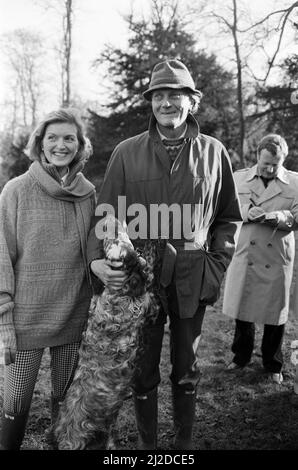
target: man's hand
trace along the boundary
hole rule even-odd
[[[275,227],[276,226],[277,226],[280,221],[280,216],[278,212],[276,211],[272,211],[274,212],[266,213],[266,214],[264,222],[267,224],[268,224]]]
[[[127,278],[127,274],[120,269],[123,267],[123,263],[121,262],[105,260],[106,259],[98,259],[100,260],[95,260],[91,262],[90,267],[93,273],[102,281],[104,285],[112,289],[116,290],[120,289]]]
[[[266,214],[264,210],[260,207],[256,206],[254,206],[250,208],[248,212],[248,220],[252,222],[260,222],[264,221]]]

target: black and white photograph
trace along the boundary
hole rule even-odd
[[[265,459],[269,465],[297,459],[298,441],[298,1],[287,0],[17,0],[0,0],[0,449],[31,457],[73,455],[78,464],[92,455],[92,464],[130,466],[184,465],[217,464]]]

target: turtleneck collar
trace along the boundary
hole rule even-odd
[[[67,171],[65,175],[61,177],[61,185],[64,186],[66,182],[67,177],[68,179],[69,171],[69,167],[67,167]]]

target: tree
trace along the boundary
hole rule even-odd
[[[289,155],[284,163],[286,167],[293,170],[298,171],[298,132],[297,128],[298,110],[298,105],[291,101],[291,96],[293,91],[297,90],[298,86],[298,55],[294,54],[286,59],[280,64],[281,74],[280,84],[273,86],[260,85],[257,87],[256,98],[258,102],[258,107],[262,109],[251,114],[247,120],[257,122],[258,127],[262,127],[267,132],[277,132],[284,136],[289,146]]]
[[[111,89],[111,103],[108,107],[110,117],[100,117],[90,110],[90,118],[89,135],[94,145],[94,153],[109,155],[116,144],[125,138],[145,130],[148,126],[149,117],[151,113],[150,105],[144,101],[142,94],[148,86],[152,69],[156,63],[169,58],[177,58],[182,60],[191,72],[198,87],[203,93],[204,97],[200,106],[199,119],[202,131],[219,138],[231,149],[235,146],[236,140],[234,131],[237,118],[234,107],[236,91],[232,81],[232,75],[219,65],[214,55],[208,55],[201,51],[197,50],[196,42],[192,35],[184,31],[182,20],[178,17],[177,2],[166,2],[162,0],[154,0],[152,14],[148,19],[135,20],[133,13],[127,17],[129,32],[128,49],[124,50],[108,45],[93,66],[97,68],[103,64],[107,65],[109,78],[113,85]]]
[[[71,68],[72,46],[73,26],[74,20],[75,0],[36,0],[36,2],[46,10],[53,9],[61,21],[61,38],[58,44],[56,43],[54,47],[58,55],[60,65],[61,87],[61,105],[65,107],[69,106],[72,102],[71,83]]]
[[[39,118],[42,94],[45,88],[44,66],[44,60],[46,56],[43,39],[38,33],[23,29],[19,29],[1,36],[1,46],[7,57],[9,76],[9,83],[5,106],[5,113],[7,121],[5,124],[5,129],[0,137],[1,186],[8,180],[23,173],[29,166],[30,161],[25,154],[24,150],[28,140],[29,135],[36,125]]]
[[[62,26],[63,36],[61,54],[61,71],[62,93],[62,106],[66,107],[70,105],[71,99],[71,63],[72,41],[73,10],[73,0],[64,0],[64,13],[62,19]]]
[[[243,68],[239,42],[239,26],[238,28],[239,17],[237,0],[232,0],[232,5],[228,12],[226,15],[217,13],[218,9],[214,8],[209,12],[205,13],[204,16],[214,19],[223,25],[223,32],[232,34],[237,73],[236,71],[237,95],[237,105],[239,120],[239,140],[238,151],[241,164],[244,166],[244,150],[245,128],[244,108],[243,97],[243,80],[242,78]]]
[[[42,59],[45,53],[42,38],[39,34],[23,29],[18,29],[10,33],[6,34],[1,37],[1,48],[6,55],[10,73],[10,99],[7,100],[7,104],[11,109],[11,121],[9,130],[14,137],[19,128],[31,129],[36,125],[38,114],[38,102],[40,98],[43,83],[42,70]]]
[[[265,84],[273,67],[275,64],[278,54],[280,50],[285,31],[288,24],[293,24],[291,25],[296,26],[295,20],[291,18],[297,15],[298,1],[296,1],[284,8],[271,12],[261,19],[244,30],[240,30],[241,33],[246,33],[250,31],[265,25],[263,36],[263,42],[266,41],[267,42],[271,39],[274,34],[275,38],[277,36],[276,44],[274,50],[268,58],[267,63],[267,69],[264,78],[258,80],[265,82],[263,83]],[[269,28],[269,22],[273,17],[275,20],[274,25]],[[260,46],[263,48],[263,45]]]
[[[0,147],[0,159],[1,163],[0,163],[2,178],[2,185],[7,181],[12,178],[20,175],[24,173],[29,167],[30,161],[25,152],[25,150],[28,140],[29,134],[25,132],[23,133],[19,133],[17,137],[12,138],[11,134],[6,134],[1,138]]]
[[[232,47],[234,59],[233,62],[234,73],[237,85],[237,104],[239,120],[239,149],[241,164],[245,166],[245,142],[248,136],[246,130],[246,104],[249,100],[249,80],[266,82],[275,64],[277,56],[281,49],[282,40],[287,26],[291,23],[291,19],[295,13],[298,6],[298,2],[293,3],[284,8],[274,11],[268,13],[265,17],[258,20],[253,20],[250,16],[247,9],[240,0],[232,0],[224,5],[217,0],[209,1],[202,0],[197,7],[192,8],[193,15],[196,23],[199,27],[198,35],[202,37],[202,31],[208,28],[208,34],[210,39],[210,31],[212,27],[217,39],[216,44],[223,44],[218,38],[226,38],[225,42],[226,47]],[[251,65],[251,57],[256,57],[260,52],[266,59],[262,61],[265,65],[264,78],[260,79],[257,78],[258,73]],[[276,44],[271,53],[267,54],[266,47],[268,44],[272,45],[276,39]],[[245,74],[247,78],[245,85],[243,78]],[[228,41],[230,37],[232,44]]]

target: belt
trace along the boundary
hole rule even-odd
[[[185,240],[171,240],[167,241],[162,251],[162,263],[159,282],[162,287],[168,287],[171,283],[174,271],[177,254],[177,251],[185,250],[189,249],[196,250],[202,249],[202,247],[196,243]],[[133,241],[136,248],[144,245],[145,241]],[[158,241],[153,240],[152,243],[156,242],[158,244],[160,240]]]

